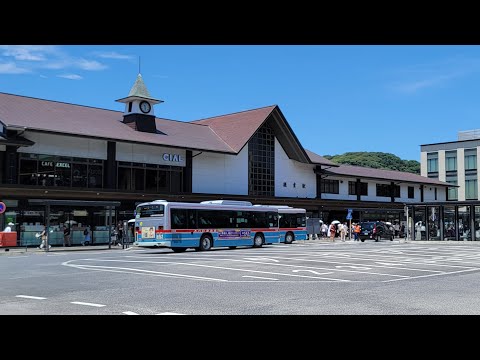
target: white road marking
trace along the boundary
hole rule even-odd
[[[128,315],[140,315],[136,313],[131,311],[126,311],[124,312],[123,313],[123,314]]]
[[[275,278],[260,277],[254,276],[245,275],[241,277],[246,278],[253,278],[257,279],[270,280],[279,280]]]
[[[258,257],[251,257],[249,258],[245,258],[243,259],[250,260],[258,260],[269,261],[273,261],[278,263],[280,261],[275,259],[270,258]]]
[[[22,298],[33,299],[40,300],[44,300],[48,298],[43,297],[32,296],[24,295],[18,295],[15,297]]]
[[[158,315],[185,315],[185,314],[170,312],[162,312],[164,313],[155,314]]]
[[[104,307],[107,305],[99,304],[83,302],[71,302],[71,304],[75,304],[88,306],[97,307]]]
[[[162,272],[131,268],[115,267],[104,266],[88,265],[81,265],[69,264],[69,262],[75,260],[72,260],[62,263],[62,265],[83,269],[87,269],[101,271],[122,272],[126,272],[130,273],[132,272],[147,275],[161,276],[168,277],[178,277],[194,279],[198,280],[219,281],[226,282],[229,280],[214,278],[204,277],[188,275],[171,273]],[[141,261],[131,261],[117,260],[95,259],[84,259],[82,260],[101,261],[111,261],[134,262],[143,262]],[[148,262],[151,263],[157,263],[155,262]]]
[[[332,274],[332,272],[319,273],[319,272],[313,270],[305,269],[296,269],[298,270],[293,270],[291,271],[295,273],[302,272],[308,272],[319,275],[323,275]]]
[[[429,277],[443,275],[447,275],[461,273],[467,272],[478,271],[479,269],[477,268],[475,269],[469,269],[456,271],[448,272],[437,274],[422,275],[418,276],[413,276],[408,278],[409,280],[413,279]],[[390,280],[384,280],[381,282],[390,282],[404,280],[406,279],[392,279]]]
[[[8,258],[12,259],[19,258],[24,258],[29,256],[23,256],[17,255],[19,256],[9,256]]]
[[[358,270],[371,270],[371,268],[367,267],[360,266],[346,265],[338,265],[334,267],[338,268],[336,269],[346,268],[350,268]]]

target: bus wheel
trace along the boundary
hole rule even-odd
[[[174,247],[176,248],[172,248],[173,252],[177,253],[181,253],[186,251],[188,249],[186,248],[182,248]]]
[[[264,240],[262,235],[260,234],[256,234],[254,238],[254,242],[253,247],[262,247]]]
[[[200,240],[199,250],[202,251],[207,251],[211,249],[213,242],[213,240],[211,236],[209,235],[204,235]]]
[[[294,241],[294,237],[293,233],[289,232],[288,232],[285,237],[285,242],[286,244],[290,244]]]

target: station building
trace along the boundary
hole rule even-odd
[[[132,218],[136,204],[157,199],[193,202],[216,199],[246,200],[255,204],[295,206],[307,209],[307,216],[344,221],[348,209],[353,209],[353,221],[374,220],[404,221],[404,204],[446,201],[448,184],[441,180],[415,174],[335,164],[303,147],[278,105],[274,105],[190,122],[171,120],[156,116],[155,111],[163,101],[152,97],[139,74],[127,97],[116,100],[126,107],[122,112],[4,93],[0,93],[0,199],[7,207],[0,217],[0,227],[14,222],[19,246],[35,245],[40,241],[33,236],[46,221],[47,203],[49,223],[53,232],[49,241],[53,245],[62,243],[61,227],[67,222],[72,228],[74,245],[81,242],[84,226],[91,226],[95,243],[108,242],[108,224]]]
[[[433,203],[427,202],[412,203],[412,213],[414,220],[412,227],[413,237],[417,240],[441,240],[480,241],[480,183],[478,179],[478,170],[480,166],[480,130],[470,130],[468,131],[459,131],[457,140],[446,142],[421,145],[421,175],[436,180],[450,184],[445,201],[441,201]]]

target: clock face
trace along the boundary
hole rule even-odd
[[[151,108],[150,104],[148,102],[144,101],[143,100],[140,104],[140,109],[143,113],[147,113],[150,112]]]

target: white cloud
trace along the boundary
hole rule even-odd
[[[3,50],[2,55],[6,57],[12,57],[16,60],[21,61],[46,61],[46,55],[55,53],[57,51],[55,46],[24,45],[1,45],[0,49]]]
[[[107,65],[95,60],[91,60],[80,56],[72,56],[67,53],[69,47],[30,45],[0,45],[0,65],[4,59],[2,67],[3,71],[8,71],[8,73],[17,73],[34,72],[40,69],[58,70],[73,71],[76,69],[87,71],[97,71],[107,69]]]
[[[0,63],[0,74],[19,74],[28,73],[31,71],[28,69],[19,67],[13,62],[8,62],[6,63]]]
[[[413,94],[427,89],[436,88],[447,85],[451,82],[459,78],[475,73],[480,72],[480,58],[469,58],[458,55],[445,59],[438,60],[434,62],[417,64],[412,64],[407,67],[396,71],[396,75],[401,77],[402,81],[398,81],[391,87],[395,90],[404,93]]]
[[[102,70],[107,68],[107,66],[95,60],[78,59],[73,61],[72,65],[79,68],[83,70],[93,71]]]
[[[101,58],[111,59],[126,60],[133,60],[135,57],[131,55],[122,54],[115,52],[111,51],[113,52],[106,52],[96,53],[97,56]]]
[[[83,77],[79,75],[75,74],[63,74],[61,75],[57,75],[57,77],[73,80],[79,80],[83,79]]]

